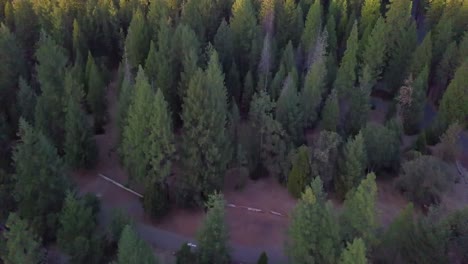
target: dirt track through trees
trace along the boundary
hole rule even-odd
[[[174,209],[165,217],[157,222],[150,219],[145,215],[139,198],[133,194],[103,179],[97,175],[102,174],[119,183],[126,184],[128,176],[120,165],[117,150],[118,139],[117,120],[117,88],[114,83],[110,83],[107,93],[109,112],[109,121],[105,128],[105,134],[95,136],[99,149],[99,161],[95,169],[91,171],[79,171],[72,173],[81,193],[91,192],[99,196],[101,200],[100,224],[104,229],[109,222],[111,213],[114,208],[123,209],[131,215],[141,236],[154,247],[172,252],[176,251],[183,243],[190,242],[195,243],[194,239],[197,229],[203,220],[204,214],[202,210],[192,211],[188,210]],[[243,208],[228,206],[226,212],[226,219],[230,232],[230,242],[232,257],[236,262],[249,263],[255,263],[258,257],[264,250],[267,254],[271,263],[287,263],[287,258],[283,252],[284,242],[287,236],[287,228],[289,224],[289,217],[281,217],[271,211],[287,216],[292,212],[296,202],[280,184],[273,177],[256,181],[248,181],[244,189],[238,190],[226,186],[224,192],[226,200],[233,204],[243,206]],[[408,202],[393,189],[393,184],[391,180],[378,180],[378,188],[377,215],[384,226],[388,225],[395,218]],[[461,186],[459,183],[451,194],[445,199],[451,208],[458,208],[464,204],[468,204],[468,185]],[[464,152],[462,163],[466,168],[468,164],[468,138],[465,132],[460,142]],[[341,203],[334,201],[335,206],[340,209]],[[251,208],[260,209],[266,213],[260,213]],[[228,173],[227,177],[237,177]]]

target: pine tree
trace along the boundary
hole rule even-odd
[[[148,51],[147,57],[145,61],[145,65],[144,69],[147,76],[149,80],[151,87],[156,88],[156,82],[155,84],[158,74],[158,64],[161,62],[158,62],[156,48],[154,41],[151,41],[150,44],[149,53]]]
[[[153,253],[151,247],[140,238],[138,236],[130,225],[127,225],[123,230],[118,244],[117,263],[120,264],[154,264],[159,263]]]
[[[136,182],[143,183],[146,176],[148,164],[147,156],[145,154],[148,150],[148,145],[146,141],[148,130],[148,122],[151,112],[151,103],[153,99],[153,95],[147,78],[143,69],[140,66],[136,79],[134,87],[134,94],[131,100],[126,117],[122,140],[121,151],[124,166],[129,172],[132,181]]]
[[[311,174],[309,160],[308,148],[306,146],[302,146],[298,148],[298,149],[294,159],[292,163],[292,168],[288,176],[288,180],[287,184],[288,190],[295,198],[300,198],[300,197],[308,182],[310,178]]]
[[[233,37],[233,33],[230,27],[224,18],[218,28],[218,29],[214,38],[214,46],[219,54],[220,59],[222,66],[223,64],[223,69],[227,69],[232,65],[232,61],[234,53]]]
[[[362,44],[364,49],[362,54],[363,66],[362,71],[360,77],[360,86],[364,89],[370,91],[377,83],[380,79],[385,65],[386,51],[387,44],[385,42],[385,19],[381,16],[379,16],[366,42]]]
[[[304,22],[303,19],[303,13],[300,5],[297,5],[294,0],[286,0],[284,3],[284,11],[278,14],[277,28],[278,48],[284,47],[289,41],[292,41],[293,45],[296,46],[298,45],[300,40]],[[284,1],[279,1],[276,5],[281,5]]]
[[[452,41],[447,47],[440,61],[436,67],[435,72],[436,76],[435,81],[438,88],[432,98],[438,101],[442,96],[443,91],[440,91],[448,85],[450,80],[453,79],[456,70],[460,55],[457,46],[456,41]],[[468,40],[468,37],[465,38]],[[464,45],[468,45],[468,43]]]
[[[342,159],[340,163],[340,172],[339,177],[335,184],[337,192],[343,197],[350,191],[357,187],[365,175],[364,172],[367,162],[367,154],[365,151],[364,138],[361,132],[352,139],[350,138],[344,147]]]
[[[255,31],[254,30],[257,26],[257,22],[253,5],[251,0],[235,0],[235,1],[232,7],[232,16],[230,20],[230,25],[233,35],[233,39],[235,50],[235,58],[237,58],[237,64],[240,69],[248,69],[249,60],[249,56],[252,50],[252,43],[255,37]],[[245,70],[240,73],[244,75],[247,70]]]
[[[377,187],[375,181],[376,177],[374,173],[370,173],[359,185],[355,191],[348,194],[344,204],[344,209],[341,216],[343,227],[343,236],[345,240],[349,242],[356,238],[361,237],[368,246],[375,242],[375,231],[377,227],[377,221],[375,207],[377,192]]]
[[[424,117],[424,111],[426,99],[426,94],[428,86],[429,65],[426,65],[417,76],[413,83],[412,77],[409,78],[405,84],[400,90],[399,102],[402,114],[403,120],[403,128],[407,134],[414,134],[418,132],[420,128],[421,123]]]
[[[39,263],[42,259],[42,253],[40,249],[41,244],[41,240],[36,236],[26,220],[21,219],[17,214],[11,212],[5,225],[9,229],[2,234],[6,240],[5,251],[6,251],[2,258],[5,263]]]
[[[34,111],[36,103],[37,97],[36,93],[26,81],[26,80],[21,77],[20,76],[19,83],[19,90],[17,96],[17,104],[19,109],[20,116],[28,122],[33,124],[34,118]]]
[[[172,162],[176,151],[174,142],[174,138],[172,130],[172,123],[171,114],[162,92],[159,88],[150,108],[149,129],[149,136],[150,142],[146,142],[150,146],[145,150],[147,151],[145,160],[148,160],[148,171],[144,181],[147,186],[144,195],[144,209],[154,216],[161,216],[168,210],[167,189],[167,179],[170,175],[172,168]]]
[[[391,0],[389,9],[386,14],[386,20],[385,41],[387,44],[387,63],[388,65],[385,72],[384,81],[389,91],[393,92],[400,87],[403,82],[408,65],[411,60],[411,56],[416,46],[416,26],[411,17],[411,2],[404,0]]]
[[[445,11],[443,16],[434,28],[432,32],[432,46],[433,58],[434,62],[439,62],[446,48],[450,43],[453,39],[455,34],[453,27],[454,27],[454,22],[453,18],[448,15]]]
[[[3,5],[0,5],[1,9],[0,11],[3,12],[4,12],[4,16],[2,18],[2,22],[3,20],[5,24],[10,30],[14,30],[15,28],[15,21],[13,11],[13,7],[11,2],[9,1],[5,1],[7,2]]]
[[[244,79],[244,83],[242,95],[242,99],[241,106],[244,113],[248,113],[249,112],[249,108],[252,100],[252,97],[255,91],[254,89],[253,78],[250,70],[246,75]]]
[[[319,107],[322,102],[322,97],[325,92],[327,82],[326,78],[327,73],[325,53],[325,48],[322,44],[318,49],[317,47],[314,56],[313,62],[305,78],[304,85],[301,96],[301,104],[304,120],[304,125],[307,127],[311,127],[317,121],[319,113],[318,114]]]
[[[210,57],[207,69],[203,72],[200,70],[194,75],[190,83],[183,105],[182,118],[184,125],[184,132],[183,137],[185,158],[183,162],[185,167],[190,188],[197,193],[203,192],[205,195],[217,189],[221,188],[227,164],[229,160],[226,151],[227,141],[226,137],[227,107],[226,89],[224,85],[224,76],[221,69],[216,51],[212,51]]]
[[[362,6],[360,24],[359,31],[362,36],[362,39],[366,39],[371,30],[373,29],[375,24],[381,15],[380,16],[381,1],[377,0],[365,0],[362,2],[364,2]]]
[[[289,229],[289,240],[287,245],[288,251],[287,251],[294,263],[336,263],[339,252],[338,251],[340,247],[339,227],[332,210],[332,206],[330,202],[325,203],[324,196],[320,179],[316,178],[313,182],[311,187],[307,187],[293,212],[292,219]]]
[[[53,145],[48,140],[40,131],[34,129],[23,120],[20,120],[20,130],[19,132],[20,140],[15,149],[13,155],[13,159],[16,169],[16,176],[15,197],[18,203],[18,212],[19,216],[28,221],[40,236],[47,239],[53,238],[56,230],[57,220],[57,214],[62,207],[62,203],[69,183],[66,180],[62,161]],[[32,160],[31,157],[37,157]]]
[[[71,257],[71,263],[82,263],[89,260],[89,258],[93,250],[92,240],[91,239],[95,231],[96,225],[91,208],[85,205],[84,201],[80,200],[72,193],[68,193],[65,199],[63,208],[60,214],[60,227],[57,236],[57,243],[63,251]]]
[[[14,25],[15,33],[21,46],[25,52],[25,56],[28,61],[33,57],[35,48],[34,44],[38,41],[40,34],[40,28],[39,21],[33,6],[35,1],[27,0],[25,1],[12,1]]]
[[[430,67],[432,60],[432,42],[431,33],[429,32],[425,37],[423,41],[417,48],[413,56],[412,61],[409,72],[415,76],[416,76],[420,75],[424,68],[425,67],[429,65]]]
[[[119,140],[121,141],[128,114],[128,110],[131,104],[133,96],[133,84],[131,78],[130,73],[124,69],[123,78],[119,94],[117,114],[117,123],[119,130]]]
[[[449,123],[452,123],[457,121],[460,123],[466,123],[466,116],[468,116],[468,94],[466,86],[467,80],[468,75],[466,74],[468,71],[468,59],[466,59],[457,70],[453,79],[450,83],[441,101],[440,108],[440,113],[445,120]]]
[[[311,53],[316,42],[321,32],[323,26],[322,21],[323,12],[322,8],[321,1],[315,1],[309,10],[307,16],[304,29],[301,40],[301,45],[306,55]]]
[[[174,59],[171,44],[172,46],[171,37],[172,31],[168,24],[166,20],[162,19],[159,23],[158,40],[157,44],[156,61],[156,68],[155,85],[158,89],[162,89],[165,98],[169,104],[171,109],[176,109],[176,101],[177,90],[174,86]]]
[[[135,69],[141,64],[143,64],[147,54],[149,46],[149,36],[148,31],[146,27],[146,21],[144,15],[141,10],[138,9],[133,12],[132,20],[128,29],[128,33],[125,42],[125,46],[128,57],[129,62],[132,68]]]
[[[322,125],[323,129],[330,131],[336,132],[338,128],[339,124],[340,113],[339,108],[338,99],[336,90],[333,90],[326,100],[322,115]]]
[[[87,86],[88,89],[87,92],[86,100],[89,107],[94,116],[94,129],[97,131],[102,131],[105,122],[106,114],[106,89],[102,74],[95,62],[90,52],[88,55],[88,61],[86,66]]]
[[[190,80],[193,75],[196,71],[198,66],[200,51],[200,43],[195,32],[189,27],[185,25],[179,25],[176,30],[174,34],[172,47],[174,51],[175,63],[175,68],[177,72],[180,72],[180,79],[178,75],[177,77],[179,80],[178,95],[180,99],[184,98],[188,88]],[[177,108],[173,109],[178,115],[180,112],[180,103],[177,103]]]
[[[225,214],[225,201],[222,194],[215,193],[210,196],[206,206],[208,210],[206,217],[201,227],[197,233],[198,249],[197,251],[198,263],[202,264],[217,263],[221,264],[230,262],[229,250],[227,245],[228,239],[228,230],[224,220]]]
[[[78,168],[88,168],[93,165],[97,156],[97,149],[96,144],[93,138],[93,134],[87,120],[86,114],[81,108],[80,101],[81,103],[83,92],[83,87],[74,78],[71,73],[67,73],[65,80],[65,89],[68,94],[68,103],[65,110],[66,113],[65,118],[65,133],[64,150],[65,154],[64,159],[66,164],[73,169]]]
[[[343,251],[341,255],[339,263],[342,264],[364,264],[368,263],[366,256],[366,249],[365,244],[363,240],[359,238],[360,239],[354,239],[352,243],[347,242],[347,247]]]
[[[23,51],[18,45],[17,37],[4,25],[2,23],[0,26],[0,55],[2,62],[0,65],[0,103],[2,104],[2,108],[8,108],[9,105],[13,105],[10,102],[15,99],[11,96],[15,94],[15,87],[17,86],[19,77],[25,74],[25,64],[23,56]]]
[[[86,39],[84,33],[83,33],[79,23],[75,18],[73,22],[72,43],[73,53],[75,61],[79,58],[83,58],[87,49]]]
[[[270,174],[278,178],[280,182],[284,181],[289,170],[289,163],[287,160],[290,148],[290,142],[288,137],[281,124],[273,118],[275,104],[270,97],[265,91],[261,91],[253,96],[249,113],[249,120],[251,121],[254,128],[260,134],[258,134],[260,149],[260,157],[263,167],[267,169]]]
[[[291,75],[289,75],[285,82],[280,96],[277,102],[276,112],[275,116],[277,121],[283,126],[290,137],[296,145],[302,144],[303,139],[303,115],[302,110],[300,104],[300,98],[297,89],[296,84],[293,79]]]
[[[356,75],[357,67],[357,62],[358,40],[358,30],[357,23],[355,21],[349,37],[347,41],[346,49],[344,55],[337,73],[337,76],[333,86],[339,93],[340,97],[348,95],[352,89],[353,89],[357,79],[357,73]]]
[[[54,142],[55,145],[60,145],[62,142],[63,127],[65,115],[63,110],[65,103],[63,99],[64,93],[64,83],[65,67],[67,60],[64,50],[56,44],[52,38],[43,34],[39,43],[39,46],[36,52],[36,58],[38,62],[36,66],[37,78],[42,92],[37,101],[35,115],[35,126]]]

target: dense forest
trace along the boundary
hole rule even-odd
[[[70,174],[78,170],[92,170],[99,161],[99,150],[95,137],[105,133],[110,117],[108,91],[113,84],[118,95],[117,124],[119,163],[129,175],[125,186],[141,190],[143,210],[154,219],[164,217],[172,208],[204,208],[206,216],[196,236],[197,248],[192,250],[186,243],[175,255],[177,263],[232,263],[223,192],[226,172],[238,167],[235,182],[240,189],[249,181],[273,176],[298,201],[290,217],[287,241],[279,241],[290,263],[468,263],[468,208],[447,212],[440,207],[443,195],[462,179],[457,170],[462,155],[459,139],[468,126],[468,1],[459,0],[0,0],[0,264],[47,263],[47,249],[55,247],[72,263],[160,263],[150,244],[140,237],[134,221],[124,212],[114,212],[111,222],[103,228],[99,223],[100,201],[95,195],[80,192]],[[376,216],[377,179],[393,174],[394,190],[403,194],[410,203],[388,227],[381,226]],[[382,118],[375,118],[372,113],[383,105],[388,105]],[[329,200],[331,196],[343,203],[337,211]],[[268,263],[268,255],[262,254],[257,263]]]

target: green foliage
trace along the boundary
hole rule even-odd
[[[94,115],[94,129],[97,131],[102,131],[106,118],[106,109],[107,105],[105,95],[106,97],[106,89],[102,74],[100,70],[94,61],[94,59],[90,52],[88,55],[88,61],[86,67],[87,89],[87,93],[86,100],[89,107],[91,111]]]
[[[93,238],[96,226],[96,223],[91,208],[85,205],[83,201],[75,197],[74,193],[68,193],[65,199],[63,208],[60,217],[60,227],[57,236],[57,241],[60,247],[66,254],[70,255],[72,263],[82,263],[90,261],[98,261],[98,248],[96,248],[96,242]]]
[[[429,65],[426,65],[425,67],[416,78],[413,83],[411,75],[407,81],[405,81],[405,85],[400,89],[399,103],[403,120],[403,128],[407,134],[414,134],[419,132],[420,126],[423,120],[424,116],[424,111],[426,100],[425,96],[428,86]]]
[[[442,227],[429,216],[416,220],[414,218],[413,204],[409,204],[395,220],[391,224],[382,236],[380,244],[375,255],[380,263],[448,263],[445,251],[447,247],[448,229]]]
[[[468,238],[467,240],[468,232],[468,227],[467,223],[468,219],[468,208],[464,208],[454,212],[447,216],[444,220],[442,224],[442,228],[446,228],[449,232],[449,244],[448,248],[452,249],[457,253],[454,255],[460,256],[462,261],[468,261]]]
[[[252,98],[254,94],[254,88],[253,79],[251,71],[248,71],[244,79],[244,83],[242,96],[241,107],[244,112],[249,112],[250,105],[252,101]]]
[[[409,72],[415,76],[419,76],[424,69],[427,65],[431,65],[432,61],[432,35],[430,31],[425,37],[423,41],[417,48],[414,53],[410,67]]]
[[[131,104],[130,104],[125,122],[121,147],[121,152],[124,166],[129,171],[132,181],[143,183],[146,176],[146,171],[148,164],[147,155],[149,146],[146,141],[146,136],[149,131],[149,122],[148,122],[151,113],[153,94],[147,78],[143,69],[140,66],[136,79],[134,90],[134,94],[131,99]]]
[[[145,211],[152,217],[157,218],[164,216],[169,210],[170,201],[169,200],[169,195],[167,186],[163,183],[153,183],[150,182],[146,183],[143,200],[143,207]]]
[[[74,19],[73,23],[72,42],[72,47],[75,61],[79,58],[83,58],[83,56],[85,56],[87,48],[88,48],[87,45],[84,33],[81,28],[79,23],[78,20]]]
[[[339,177],[335,182],[335,187],[337,192],[343,197],[352,190],[357,187],[365,175],[364,171],[366,167],[367,161],[367,155],[364,143],[364,136],[360,133],[352,139],[350,137],[344,147],[343,154],[339,169],[340,170]]]
[[[330,94],[327,99],[324,106],[322,114],[322,126],[324,130],[335,132],[339,129],[338,128],[340,120],[340,112],[337,93],[335,89],[330,93]]]
[[[225,214],[225,201],[222,195],[215,193],[210,196],[206,205],[208,212],[202,226],[197,233],[198,249],[197,247],[198,262],[201,264],[218,263],[222,264],[225,263],[229,263],[230,259],[228,247],[227,243],[228,239],[228,230],[224,220]]]
[[[157,44],[157,51],[155,57],[156,66],[155,70],[156,76],[150,76],[150,78],[155,78],[155,87],[162,90],[165,98],[169,104],[171,109],[176,109],[176,101],[177,89],[174,89],[175,82],[174,69],[174,60],[172,48],[172,41],[171,34],[173,34],[172,30],[168,24],[167,20],[161,19],[159,22],[159,30],[157,36],[158,41]]]
[[[155,87],[155,84],[156,78],[158,74],[158,64],[159,64],[157,56],[156,47],[153,40],[150,43],[149,50],[145,63],[144,69],[147,76],[152,87]]]
[[[156,259],[150,246],[146,243],[140,238],[138,236],[135,231],[131,226],[127,225],[123,230],[118,244],[117,263],[120,264],[154,264],[158,263]]]
[[[385,41],[385,28],[386,26],[384,17],[379,16],[366,42],[360,45],[363,45],[362,60],[363,68],[360,77],[360,85],[365,89],[369,90],[373,88],[377,83],[380,79],[385,65],[385,59],[386,49],[387,45]],[[361,40],[362,43],[365,40]],[[371,1],[365,1],[368,2],[373,2]]]
[[[340,245],[339,226],[334,215],[331,203],[325,203],[323,191],[321,185],[320,179],[316,178],[313,184],[320,188],[315,188],[307,187],[301,199],[294,210],[292,217],[292,221],[289,228],[289,239],[287,243],[287,252],[294,263],[336,263],[339,252]]]
[[[260,140],[260,157],[262,164],[268,171],[272,175],[276,176],[280,181],[284,181],[289,170],[289,165],[287,159],[290,147],[289,138],[279,122],[273,118],[273,112],[275,104],[264,90],[259,93],[256,93],[253,98],[250,107],[249,118],[258,134],[256,135]]]
[[[183,144],[183,163],[187,174],[185,178],[185,183],[189,186],[191,190],[198,194],[203,193],[206,195],[222,187],[225,172],[230,159],[227,152],[227,136],[226,125],[228,113],[226,89],[224,85],[224,76],[220,67],[216,51],[212,51],[208,65],[205,71],[198,70],[191,80],[187,94],[184,100],[182,118],[184,125]]]
[[[440,138],[440,144],[437,149],[435,154],[439,157],[446,162],[450,163],[455,163],[459,156],[460,150],[459,138],[461,133],[464,128],[457,123],[454,123],[449,126],[444,134]]]
[[[125,46],[128,57],[129,62],[132,68],[136,69],[139,65],[143,64],[147,54],[149,46],[149,35],[148,30],[146,27],[146,21],[143,12],[139,9],[134,11],[130,25],[128,29],[128,33],[125,42]]]
[[[348,193],[348,194],[344,203],[344,208],[340,219],[343,227],[343,236],[346,241],[352,241],[356,238],[362,238],[367,245],[372,245],[376,242],[375,233],[378,223],[377,224],[376,208],[377,186],[375,181],[376,177],[374,173],[370,173],[359,185],[354,192]]]
[[[398,133],[382,125],[374,123],[368,123],[366,127],[363,130],[364,140],[366,148],[368,164],[370,169],[378,171],[385,168],[394,168],[398,165],[400,158],[400,150],[399,148],[400,142]]]
[[[18,204],[18,214],[24,219],[28,221],[37,233],[46,240],[54,237],[57,226],[57,213],[61,210],[63,201],[68,185],[65,175],[62,161],[54,147],[42,133],[34,129],[23,120],[20,120],[20,132],[19,130],[20,141],[14,150],[13,159],[16,170],[15,178],[16,182],[14,193]]]
[[[132,95],[134,94],[133,89],[133,85],[130,74],[129,72],[124,72],[124,75],[120,90],[118,101],[117,114],[117,123],[119,131],[120,140],[122,140],[124,128],[127,122],[128,110],[131,104],[133,99]]]
[[[462,124],[466,124],[466,116],[468,116],[468,94],[466,85],[468,76],[466,73],[468,72],[468,59],[466,59],[457,70],[453,79],[450,83],[441,101],[439,111],[443,118],[449,123],[458,122]]]
[[[20,76],[19,83],[19,90],[17,95],[17,99],[18,109],[21,117],[30,123],[33,123],[34,119],[34,112],[37,99],[37,96],[35,92],[31,87],[26,81],[26,80],[21,77]]]
[[[38,17],[33,9],[34,1],[28,0],[24,1],[12,1],[14,25],[15,32],[21,47],[25,50],[26,57],[30,59],[34,53],[34,46],[39,38],[39,33],[40,27]]]
[[[323,25],[322,21],[323,13],[321,1],[314,1],[313,5],[312,5],[308,11],[306,20],[303,33],[302,32],[301,43],[305,53],[310,55],[321,32]]]
[[[0,169],[0,199],[2,202],[2,207],[0,207],[0,221],[5,221],[7,218],[10,212],[11,212],[15,209],[16,205],[16,203],[14,197],[14,193],[13,193],[15,185],[14,176],[6,173],[6,172]],[[0,249],[0,256],[2,252]]]
[[[315,60],[311,66],[305,77],[303,90],[301,96],[301,104],[302,110],[304,117],[304,122],[305,126],[310,127],[314,125],[318,119],[318,110],[322,101],[323,94],[325,93],[327,81],[326,77],[327,73],[327,69],[325,57],[322,50],[321,54],[316,54]]]
[[[257,26],[257,22],[253,5],[251,0],[235,0],[235,1],[232,7],[232,16],[230,22],[230,27],[232,31],[233,35],[235,55],[237,59],[237,64],[240,69],[247,69],[249,58],[252,48],[252,44],[255,37],[255,30],[254,30]],[[240,73],[243,74],[247,71],[246,70]]]
[[[111,220],[107,230],[110,241],[114,242],[118,242],[121,236],[122,232],[126,226],[131,226],[133,225],[132,220],[128,215],[127,213],[120,209],[113,209],[111,212]]]
[[[294,158],[292,164],[292,168],[288,176],[288,180],[287,184],[288,190],[295,198],[300,198],[304,189],[308,183],[311,177],[311,172],[309,154],[309,149],[305,146],[301,146],[297,151],[297,153]]]
[[[280,96],[277,102],[275,115],[276,119],[285,129],[292,141],[297,145],[302,144],[304,135],[303,128],[303,114],[300,103],[300,98],[297,89],[296,84],[291,75],[289,75],[285,82]]]
[[[176,253],[176,264],[196,263],[196,254],[191,251],[191,247],[186,243],[184,243],[181,247]]]
[[[81,102],[83,92],[83,88],[74,78],[70,73],[67,73],[65,80],[65,89],[71,93],[68,96],[68,103],[65,110],[66,113],[65,118],[65,133],[64,150],[65,154],[64,159],[66,164],[73,169],[80,168],[88,168],[93,165],[97,156],[97,147],[93,137],[92,131],[88,123],[86,114],[81,108],[80,102]],[[71,94],[72,92],[78,95]]]
[[[355,85],[357,78],[357,63],[358,41],[358,31],[357,22],[354,22],[351,32],[347,41],[345,53],[344,54],[340,66],[338,70],[336,79],[333,86],[339,93],[340,97],[348,95],[353,89]]]
[[[420,205],[428,205],[440,202],[442,194],[450,190],[454,180],[452,172],[446,163],[433,156],[423,156],[419,158],[405,163],[402,166],[403,172],[396,183],[396,187],[401,191],[412,201]]]
[[[2,234],[6,240],[5,252],[0,252],[3,253],[2,260],[6,263],[39,263],[42,258],[42,253],[40,248],[41,244],[41,240],[36,235],[26,220],[22,219],[15,213],[11,213],[5,225],[9,229]]]
[[[445,50],[440,61],[436,67],[435,72],[436,76],[435,80],[436,84],[440,87],[446,87],[453,78],[458,65],[460,55],[458,51],[457,46],[455,41],[454,41],[448,45]],[[438,92],[435,97],[436,101],[437,100],[441,99],[443,91]],[[464,37],[467,39],[468,41],[468,37]],[[464,45],[468,45],[468,43]]]
[[[257,264],[268,264],[268,257],[266,253],[264,252],[263,251],[259,258],[257,262]]]
[[[338,150],[341,144],[341,138],[337,133],[333,132],[326,131],[322,131],[319,136],[319,137],[314,143],[311,154],[311,161],[312,175],[314,178],[319,177],[323,182],[325,189],[328,190],[330,189],[334,179],[336,179],[338,171],[337,172],[339,154]]]
[[[341,255],[339,263],[342,264],[363,264],[368,263],[366,256],[366,249],[365,244],[363,240],[359,238],[360,239],[354,239],[352,243],[347,242],[347,247],[343,251]]]
[[[232,65],[234,52],[233,37],[233,33],[230,26],[228,24],[225,19],[223,19],[217,30],[216,34],[214,38],[214,44],[213,44],[215,48],[219,54],[221,64],[223,65],[223,69],[228,69]]]
[[[149,142],[144,143],[147,145],[145,156],[148,162],[147,175],[144,182],[148,184],[155,183],[164,183],[167,177],[170,175],[172,167],[172,160],[176,151],[174,143],[174,137],[172,131],[172,125],[171,114],[162,92],[159,88],[154,98],[149,112],[150,116],[148,122]]]
[[[282,10],[274,14],[277,16],[277,29],[278,47],[283,47],[291,40],[295,47],[299,44],[299,42],[303,28],[304,21],[303,20],[303,13],[300,5],[297,5],[294,0],[288,0],[284,1],[284,6],[285,7],[281,6]],[[277,6],[283,4],[283,1],[276,2]]]
[[[371,29],[374,28],[375,23],[377,22],[380,16],[381,2],[382,1],[376,0],[364,0],[363,3],[361,12],[360,27],[360,31],[363,36],[364,40],[366,37],[366,32],[370,32]]]
[[[387,67],[384,78],[384,81],[387,85],[388,90],[393,92],[399,88],[404,80],[411,57],[413,51],[416,46],[416,26],[411,17],[411,2],[404,0],[392,0],[386,15],[385,43],[387,43]]]
[[[10,105],[9,100],[13,99],[12,97],[15,93],[15,86],[17,85],[20,74],[24,74],[24,67],[23,50],[19,47],[18,43],[17,38],[3,23],[0,27],[0,57],[2,61],[0,65],[0,103],[2,103],[2,108],[6,108],[6,106]]]
[[[64,99],[64,84],[65,68],[67,61],[64,49],[58,46],[52,38],[44,34],[39,42],[36,54],[37,63],[36,67],[37,77],[41,90],[41,94],[38,98],[35,113],[35,126],[54,142],[55,146],[59,146],[62,142],[65,117],[64,108],[66,103]]]

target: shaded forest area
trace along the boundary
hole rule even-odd
[[[288,233],[285,252],[291,263],[468,263],[468,208],[447,214],[440,205],[443,195],[464,179],[457,170],[462,154],[459,138],[468,125],[468,1],[456,0],[88,0],[0,0],[0,263],[41,263],[46,257],[44,247],[55,245],[73,263],[158,263],[152,248],[138,236],[131,219],[123,213],[116,213],[106,231],[98,229],[99,198],[92,195],[80,195],[69,174],[76,170],[93,168],[99,161],[95,135],[103,134],[109,118],[106,99],[107,84],[116,79],[118,90],[118,151],[122,165],[129,174],[127,185],[143,189],[142,203],[146,213],[155,219],[161,218],[172,208],[204,208],[208,212],[196,238],[198,242],[196,251],[185,245],[176,253],[177,263],[230,263],[229,236],[225,220],[225,202],[222,192],[227,170],[237,168],[235,185],[240,189],[251,179],[274,177],[299,201],[290,218]],[[395,191],[401,192],[411,202],[387,228],[381,227],[376,218],[377,177],[394,174]],[[383,100],[388,106],[381,121],[375,122],[371,113]],[[330,195],[344,202],[339,212],[331,208]],[[426,117],[427,107],[436,111],[435,117]],[[261,255],[258,263],[268,263],[268,256]]]

